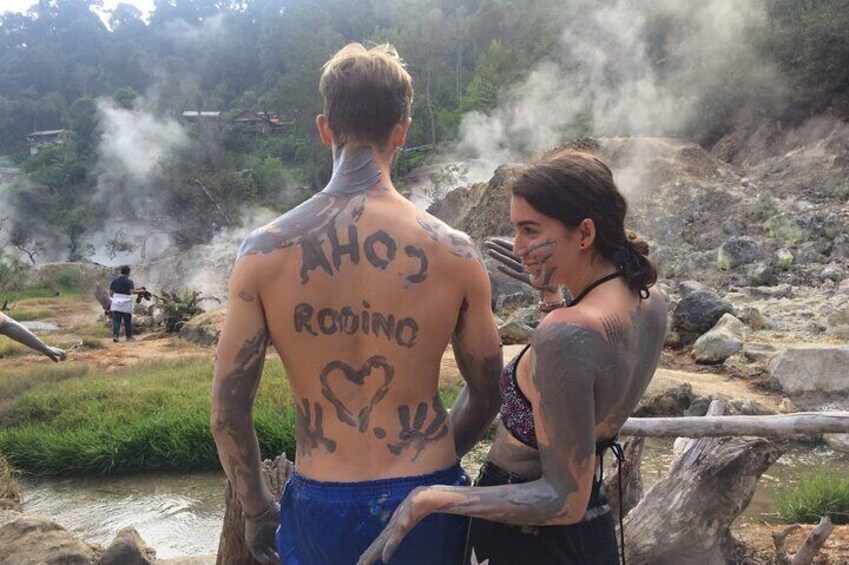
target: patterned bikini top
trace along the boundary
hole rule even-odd
[[[520,359],[530,347],[528,343],[515,358],[504,367],[500,379],[500,387],[502,402],[500,411],[502,424],[512,436],[523,444],[534,449],[538,449],[532,405],[520,388],[517,381],[517,369]],[[596,441],[596,454],[601,456],[607,449],[612,449],[616,452],[621,450],[615,435],[613,438]],[[618,452],[615,457],[621,457]]]
[[[510,434],[520,442],[537,450],[538,446],[535,430],[535,426],[531,404],[518,385],[516,373],[519,361],[531,344],[527,344],[517,356],[504,367],[500,377],[500,389],[502,401],[502,405],[500,410],[502,423]]]

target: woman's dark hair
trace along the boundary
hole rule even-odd
[[[595,225],[596,233],[594,248],[596,252],[619,267],[623,272],[629,288],[643,297],[648,297],[648,289],[657,281],[657,270],[652,260],[648,258],[649,245],[634,233],[623,228],[627,210],[627,203],[615,184],[611,170],[599,159],[591,154],[573,150],[566,150],[545,157],[524,169],[514,182],[512,192],[514,196],[522,198],[540,213],[560,221],[568,228],[575,228],[586,218],[592,219]]]

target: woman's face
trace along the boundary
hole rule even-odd
[[[539,289],[552,288],[565,282],[565,277],[577,260],[581,238],[577,230],[570,230],[559,221],[543,214],[534,208],[523,198],[514,196],[511,201],[510,218],[517,232],[514,242],[514,254],[521,260],[525,270],[529,273],[532,285]]]

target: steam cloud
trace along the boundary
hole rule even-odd
[[[604,136],[685,136],[707,108],[727,101],[741,105],[753,96],[778,101],[784,88],[775,67],[757,56],[751,38],[766,22],[764,1],[756,0],[741,3],[733,0],[664,0],[648,3],[631,0],[619,0],[600,7],[595,2],[574,2],[566,6],[565,24],[555,56],[539,64],[524,82],[506,92],[498,108],[488,116],[475,111],[463,117],[459,150],[463,154],[503,163],[548,150],[563,140],[577,135]]]

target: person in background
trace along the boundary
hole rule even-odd
[[[0,312],[0,335],[4,335],[43,354],[55,362],[66,360],[66,352],[59,348],[48,346],[29,330],[6,314]]]
[[[245,543],[260,563],[352,565],[383,528],[397,506],[412,489],[426,485],[466,485],[469,481],[457,461],[478,441],[497,414],[502,351],[492,312],[490,280],[474,241],[408,202],[395,188],[389,175],[395,153],[403,146],[411,123],[412,81],[393,47],[350,44],[335,54],[325,66],[319,84],[326,110],[316,121],[321,140],[332,149],[334,164],[331,180],[321,192],[249,236],[239,252],[230,281],[229,308],[218,346],[213,389],[211,424],[221,462],[245,512]],[[269,342],[282,358],[296,410],[296,468],[278,505],[264,483],[252,410]],[[400,546],[393,565],[453,565],[461,558],[468,520],[444,514],[422,522]],[[441,358],[449,342],[453,345],[457,365],[467,384],[448,413],[438,391]]]
[[[523,563],[561,565],[580,564],[615,565],[618,557],[614,520],[600,489],[601,458],[608,448],[615,448],[617,433],[635,407],[654,374],[664,342],[667,311],[664,296],[653,287],[657,276],[646,245],[625,231],[626,202],[614,183],[610,169],[594,155],[565,150],[527,167],[513,184],[510,216],[517,233],[513,244],[489,246],[503,264],[520,262],[534,287],[546,292],[541,309],[545,314],[527,346],[505,367],[501,377],[502,415],[491,450],[474,487],[431,486],[414,490],[396,511],[386,529],[361,558],[360,565],[389,560],[407,533],[422,519],[438,512],[472,517],[465,562],[504,565]],[[568,288],[574,298],[566,301],[560,293],[560,284]]]
[[[130,267],[125,265],[120,268],[120,275],[111,282],[109,294],[111,302],[110,308],[113,324],[113,341],[118,343],[122,321],[123,321],[126,340],[131,342],[134,338],[132,332],[132,318],[135,296],[146,292],[145,287],[135,288],[134,283],[129,277],[131,271]]]

